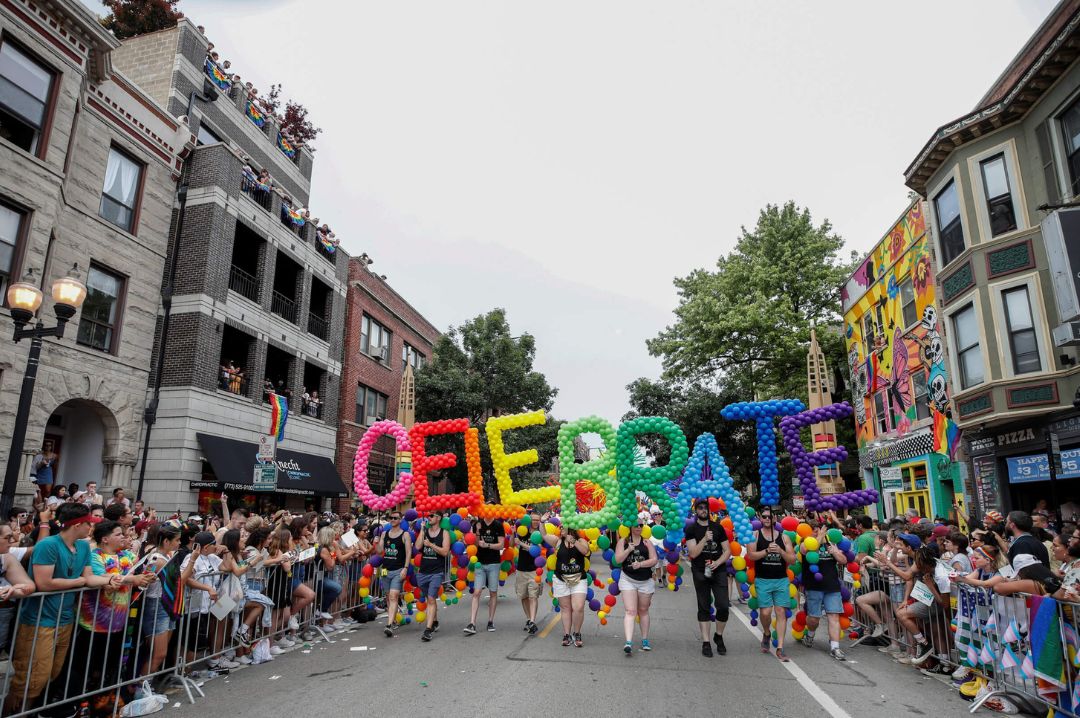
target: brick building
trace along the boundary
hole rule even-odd
[[[163,353],[160,394],[146,454],[145,497],[156,507],[209,510],[225,489],[233,505],[302,507],[345,494],[334,467],[342,359],[348,255],[320,244],[311,219],[301,224],[287,211],[309,205],[312,153],[303,147],[288,155],[271,116],[257,125],[243,87],[213,80],[206,56],[208,40],[185,18],[176,27],[125,40],[112,60],[175,116],[186,116],[199,144],[185,162],[179,201],[173,215],[178,251],[166,340],[157,342]],[[257,440],[270,429],[270,410],[263,384],[268,381],[291,401],[284,441],[278,445],[278,491],[255,493],[252,488]],[[273,190],[253,179],[262,169],[270,172]],[[307,403],[300,396],[316,392],[322,401]],[[158,321],[159,338],[165,323],[164,310]]]
[[[341,479],[352,490],[352,468],[356,447],[368,426],[383,418],[399,420],[399,400],[405,367],[411,365],[415,371],[432,358],[433,345],[441,333],[380,277],[369,271],[365,260],[354,258],[348,262],[348,287],[345,323],[345,348],[340,397],[340,425],[337,442],[337,464]],[[394,441],[384,436],[376,445],[369,463],[369,481],[375,493],[384,493],[390,488],[395,462]]]
[[[20,0],[5,0],[0,6],[0,217],[0,294],[5,294],[9,284],[30,270],[47,295],[51,283],[77,264],[81,280],[89,287],[86,302],[69,324],[64,339],[45,341],[26,437],[17,494],[22,505],[34,490],[28,480],[30,459],[45,445],[60,456],[55,467],[57,483],[98,481],[101,487],[130,486],[137,453],[174,195],[183,155],[194,144],[190,131],[116,68],[113,62],[119,43],[79,0],[54,0],[46,4]],[[27,358],[27,342],[13,344],[8,310],[0,307],[0,463],[6,461]],[[49,298],[38,312],[47,325],[55,322]]]

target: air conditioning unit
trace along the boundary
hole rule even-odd
[[[1053,329],[1053,337],[1055,346],[1060,347],[1080,345],[1080,321],[1072,321],[1061,324]]]
[[[1064,322],[1080,318],[1080,208],[1069,208],[1055,211],[1043,220],[1040,227],[1049,262],[1049,266],[1053,283],[1055,300],[1060,320]],[[1058,329],[1055,329],[1055,342],[1058,342]]]
[[[378,354],[379,358],[383,361],[389,361],[389,354],[390,350],[389,346],[383,346],[378,349]]]

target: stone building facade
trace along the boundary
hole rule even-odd
[[[57,450],[57,483],[98,481],[101,488],[130,487],[136,461],[175,191],[183,156],[194,144],[190,131],[158,102],[118,71],[113,61],[119,42],[101,27],[96,17],[78,0],[54,0],[46,5],[25,0],[6,0],[0,4],[0,45],[6,82],[20,89],[18,106],[0,101],[0,293],[32,269],[47,297],[38,313],[47,324],[55,322],[48,287],[77,263],[81,280],[90,287],[86,304],[70,322],[63,340],[46,339],[24,446],[18,501],[24,504],[34,490],[28,479],[30,459],[43,445]],[[0,308],[0,449],[0,461],[6,462],[27,356],[27,344],[10,342],[11,323],[7,309]]]

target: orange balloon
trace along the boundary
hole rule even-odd
[[[731,555],[736,556],[741,553],[742,546],[738,543],[733,540],[730,544]]]
[[[851,620],[845,616],[841,616],[839,620],[840,625],[841,629],[845,630],[849,628],[851,624]]]
[[[459,580],[455,582],[455,588],[459,591],[465,590],[467,583],[463,580]]]
[[[719,522],[725,529],[729,529],[733,528],[733,523],[731,517],[725,517]]]

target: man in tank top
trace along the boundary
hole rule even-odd
[[[786,624],[786,610],[792,603],[788,568],[795,560],[793,544],[775,523],[771,507],[761,507],[758,516],[762,526],[755,536],[755,541],[748,549],[747,558],[755,563],[755,589],[762,631],[761,648],[763,653],[769,653],[773,614],[776,619],[777,647],[776,657],[783,662],[789,661],[783,649]]]
[[[417,581],[421,594],[425,597],[427,606],[426,627],[421,637],[424,642],[430,641],[438,626],[436,618],[439,592],[445,577],[446,556],[450,553],[450,533],[441,526],[442,512],[437,509],[431,512],[424,528],[418,536],[417,545],[421,558]]]
[[[382,556],[381,567],[385,573],[381,578],[382,589],[387,596],[387,625],[384,630],[386,637],[393,637],[396,623],[400,595],[407,572],[407,562],[411,554],[411,535],[401,527],[401,512],[396,510],[390,514],[391,528],[381,533],[378,541],[377,550]]]

